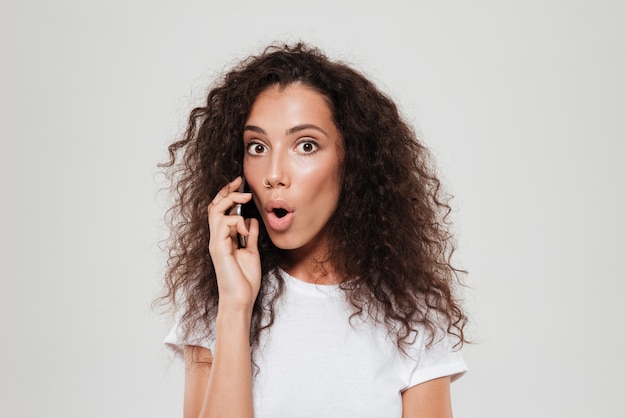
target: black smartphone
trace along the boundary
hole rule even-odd
[[[240,202],[231,208],[228,215],[233,215],[242,216],[244,215],[243,206]],[[245,248],[247,245],[247,237],[239,234],[237,234],[239,248]],[[242,182],[238,190],[241,193],[245,192],[246,186],[245,177],[244,179],[242,175]]]

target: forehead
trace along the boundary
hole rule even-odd
[[[248,121],[256,117],[269,117],[289,114],[295,117],[298,112],[301,117],[307,116],[329,119],[334,125],[334,119],[331,108],[331,103],[327,97],[311,87],[301,83],[294,83],[286,86],[272,85],[261,92],[256,98],[252,106],[248,117]]]
[[[318,139],[335,143],[339,149],[343,149],[343,137],[335,122],[330,103],[326,96],[320,93],[315,89],[300,83],[296,83],[285,86],[273,85],[264,90],[257,96],[245,123],[244,132],[244,140],[257,133],[261,133],[269,138],[275,139],[291,137],[297,133],[307,131],[307,135],[316,130],[322,134]]]

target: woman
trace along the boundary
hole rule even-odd
[[[465,315],[452,290],[457,271],[449,264],[452,247],[445,220],[448,210],[426,150],[400,116],[394,103],[358,72],[344,64],[330,61],[317,49],[299,43],[295,46],[273,47],[238,64],[209,91],[206,105],[192,110],[184,138],[170,146],[169,172],[176,201],[168,216],[172,228],[165,299],[178,309],[179,321],[165,341],[185,359],[184,417],[451,417],[449,383],[467,370],[458,350],[464,342]],[[243,216],[232,213],[233,206],[244,205]]]

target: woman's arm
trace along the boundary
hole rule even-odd
[[[249,219],[247,226],[242,216],[226,215],[230,208],[236,203],[245,203],[251,199],[251,194],[236,192],[243,180],[239,176],[219,192],[208,207],[208,220],[210,232],[209,250],[216,273],[219,295],[219,302],[215,328],[215,345],[213,353],[205,349],[189,346],[185,348],[185,403],[184,408],[185,418],[253,418],[251,356],[249,339],[253,305],[259,292],[261,276],[260,260],[257,245],[259,228],[257,219]],[[248,236],[248,242],[245,248],[238,248],[237,233]]]
[[[184,418],[195,418],[199,417],[204,401],[213,358],[210,350],[202,347],[186,345],[184,349],[185,377],[184,400],[184,407],[183,414]]]
[[[206,348],[194,346],[184,346],[185,368],[184,418],[233,417],[253,417],[252,396],[251,360],[249,342],[249,318],[235,314],[222,319],[218,318],[215,351],[215,356]]]
[[[205,418],[214,417],[253,418],[251,355],[249,342],[250,328],[250,317],[246,312],[234,311],[222,314],[218,313],[216,328],[216,344],[203,407],[200,417]]]
[[[450,393],[450,377],[446,376],[428,381],[409,388],[402,394],[403,412],[402,418],[452,418],[452,411]]]

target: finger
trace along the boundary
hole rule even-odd
[[[242,181],[243,181],[241,176],[238,176],[225,186],[218,193],[218,195],[221,195],[226,196],[232,192],[237,191],[238,191],[240,186],[241,186]]]
[[[233,247],[237,242],[236,234],[241,229],[245,229],[244,219],[239,216],[222,216],[214,218],[209,224],[210,232],[209,249],[211,253],[227,251],[232,252]]]
[[[241,216],[237,216],[233,215],[231,216],[223,216],[218,220],[214,224],[215,228],[213,228],[213,225],[210,225],[211,230],[215,229],[214,237],[215,236],[223,239],[228,237],[232,238],[236,238],[236,235],[239,234],[247,237],[249,235],[248,222]]]
[[[227,196],[219,198],[214,199],[214,201],[208,205],[207,209],[210,220],[212,214],[218,214],[222,215],[228,212],[232,209],[234,205],[239,203],[244,204],[249,202],[252,198],[252,194],[248,192],[230,192]]]
[[[210,204],[207,209],[208,214],[208,218],[210,225],[213,221],[212,220],[216,220],[225,215],[230,216],[240,216],[237,212],[233,210],[236,204],[244,204],[249,202],[252,198],[252,193],[234,193],[233,191],[229,197],[224,199],[218,203],[214,205]]]
[[[231,253],[235,253],[234,252],[238,247],[239,249],[239,240],[237,226],[230,228],[230,236],[229,234],[230,241],[230,245]]]
[[[232,192],[238,190],[243,180],[241,176],[238,176],[230,182],[220,189],[214,197],[211,203],[216,204],[226,197]]]
[[[237,220],[236,226],[236,230],[238,234],[242,235],[247,237],[249,234],[249,226],[248,228],[249,223],[249,219],[247,220],[245,219],[241,216],[236,216]]]
[[[258,247],[259,225],[258,220],[254,218],[248,218],[245,222],[248,230],[247,241],[247,248],[249,249],[258,251]]]

